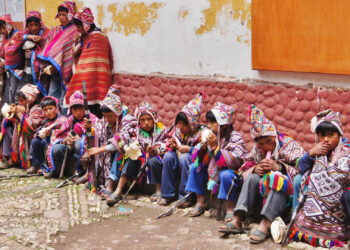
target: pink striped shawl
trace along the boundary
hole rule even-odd
[[[48,36],[48,41],[44,48],[38,56],[38,59],[51,64],[56,68],[60,75],[63,86],[67,86],[72,76],[73,55],[74,37],[76,36],[77,32],[75,25],[71,23],[63,29],[61,25],[52,28]]]

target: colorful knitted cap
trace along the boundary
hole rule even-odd
[[[9,35],[13,29],[14,25],[14,23],[13,22],[10,14],[7,14],[5,15],[0,16],[0,20],[4,21],[6,24],[6,29]]]
[[[228,125],[232,124],[232,120],[235,109],[232,106],[224,104],[220,102],[216,102],[211,110],[215,117],[218,124],[218,125],[222,126],[223,125]]]
[[[94,25],[94,17],[90,8],[86,7],[85,7],[80,10],[80,11],[75,14],[74,18],[80,20],[82,22],[85,32],[89,32],[88,31],[93,23]]]
[[[112,86],[111,86],[108,91],[106,96],[102,102],[101,106],[102,105],[103,105],[109,108],[114,113],[118,116],[119,116],[122,114],[123,110],[123,106],[121,100],[120,101],[119,91],[118,89]]]
[[[36,85],[29,84],[25,84],[20,90],[21,93],[23,93],[26,99],[27,103],[31,104],[34,103],[37,98],[37,97],[40,92]]]
[[[84,105],[84,98],[83,93],[79,91],[75,91],[69,98],[69,108],[70,108],[75,105]]]
[[[254,105],[250,105],[248,114],[249,116],[247,121],[251,123],[252,127],[250,131],[253,138],[253,139],[258,138],[264,136],[276,136],[277,132],[272,122],[267,119],[262,111]]]
[[[41,18],[41,16],[40,12],[36,11],[32,11],[28,12],[28,13],[26,17],[26,20],[27,20],[31,17],[35,17],[39,19],[40,21],[41,26],[43,29],[44,25],[44,24]],[[26,21],[26,28],[28,25],[28,24]]]
[[[343,133],[341,121],[341,114],[330,109],[319,112],[315,117],[314,116],[311,120],[311,131],[315,133],[318,126],[323,122],[329,122],[335,126],[339,131],[340,134],[343,135]]]
[[[206,93],[202,92],[199,94],[192,100],[186,105],[182,108],[181,112],[185,113],[186,116],[190,126],[192,132],[194,132],[199,126],[200,113],[202,104],[202,100],[205,99],[205,94]]]
[[[138,121],[138,123],[141,116],[141,115],[146,113],[150,115],[153,119],[156,124],[157,120],[157,113],[156,111],[151,104],[146,101],[142,101],[136,109],[134,115],[137,119]]]
[[[68,10],[68,14],[67,16],[69,21],[71,21],[72,20],[74,16],[76,11],[76,7],[75,2],[69,1],[64,1],[63,3],[58,6],[59,7],[63,7],[67,9]],[[58,14],[57,12],[55,19],[58,18]]]

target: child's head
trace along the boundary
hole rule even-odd
[[[175,122],[176,125],[180,130],[182,134],[187,135],[191,133],[191,128],[188,121],[186,114],[182,112],[179,112],[176,117]]]
[[[276,137],[274,136],[262,136],[260,137],[254,139],[254,140],[257,144],[258,148],[264,152],[268,152],[269,151],[273,152],[275,150],[276,144]]]
[[[58,100],[56,100],[51,97],[46,97],[42,100],[41,105],[42,109],[44,114],[46,118],[47,119],[52,120],[57,117],[58,111]]]
[[[71,106],[71,110],[73,117],[77,120],[81,120],[83,119],[85,114],[85,110],[84,105],[76,104],[77,105],[73,105]]]
[[[0,35],[3,35],[4,37],[8,37],[13,30],[14,26],[14,24],[11,18],[10,14],[6,14],[8,15],[4,15],[0,16]]]
[[[151,132],[153,130],[154,126],[154,120],[151,115],[145,112],[144,113],[143,112],[139,118],[139,123],[141,128],[147,132]]]
[[[206,113],[206,119],[208,128],[214,132],[216,135],[218,132],[219,126],[215,117],[214,113],[210,110]]]
[[[66,26],[69,22],[68,15],[68,9],[66,7],[60,6],[58,8],[57,18],[59,19],[60,23],[62,26]]]
[[[318,142],[322,142],[327,144],[328,146],[328,151],[330,152],[334,150],[337,146],[339,144],[339,140],[341,136],[341,135],[337,127],[332,124],[331,122],[325,121],[324,121],[317,126],[316,131]]]
[[[75,119],[80,120],[82,120],[84,117],[85,113],[84,102],[84,98],[83,94],[79,91],[75,91],[69,98],[69,104],[70,110]]]
[[[104,118],[107,122],[109,124],[113,126],[116,124],[117,119],[117,115],[110,109],[105,105],[102,105],[101,107],[101,111]]]
[[[39,18],[32,16],[33,17],[29,17],[26,21],[26,26],[29,30],[29,33],[34,35],[38,35],[40,31],[41,27],[41,22]]]
[[[26,107],[27,105],[27,101],[24,93],[20,91],[18,92],[17,93],[18,101],[18,105]]]

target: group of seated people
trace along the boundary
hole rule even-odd
[[[225,221],[218,231],[228,234],[244,234],[243,223],[247,217],[259,217],[259,226],[250,232],[250,243],[255,244],[263,243],[268,238],[271,224],[278,216],[288,220],[288,213],[298,205],[300,193],[305,192],[307,196],[297,216],[288,239],[292,241],[300,241],[316,246],[328,247],[345,245],[350,237],[350,149],[341,124],[340,114],[330,109],[318,113],[311,121],[311,129],[315,134],[315,145],[306,153],[303,147],[286,133],[278,131],[274,125],[256,105],[249,106],[248,120],[251,126],[251,135],[254,140],[254,146],[250,154],[242,137],[233,127],[234,107],[217,101],[206,114],[206,124],[200,124],[201,105],[206,94],[200,93],[176,114],[173,126],[167,128],[159,121],[157,112],[148,101],[141,102],[133,113],[121,101],[118,85],[112,83],[111,71],[113,63],[109,41],[94,24],[94,19],[90,9],[86,8],[75,14],[75,2],[65,1],[58,8],[57,16],[62,24],[50,30],[43,25],[39,12],[29,11],[26,21],[26,30],[22,32],[14,30],[11,18],[7,15],[0,17],[0,32],[5,36],[1,48],[0,74],[4,82],[3,100],[9,107],[4,109],[0,137],[2,156],[1,168],[18,166],[30,174],[41,173],[46,178],[58,178],[63,167],[65,176],[78,175],[73,181],[78,184],[86,183],[88,188],[102,196],[110,207],[120,201],[128,183],[137,177],[142,166],[146,166],[145,174],[141,176],[147,183],[155,185],[155,191],[150,200],[164,206],[191,194],[180,206],[184,208],[194,205],[189,216],[200,216],[207,209],[206,192],[225,202]],[[33,75],[31,84],[22,80],[26,74]],[[36,46],[30,49],[23,47],[28,39]],[[86,81],[87,95],[82,92],[82,81]],[[88,147],[89,134],[92,130],[92,146]],[[27,59],[31,59],[29,65],[22,66]]]

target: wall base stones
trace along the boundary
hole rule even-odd
[[[120,85],[121,93],[121,98],[124,104],[133,110],[141,101],[146,100],[153,104],[157,108],[159,116],[159,120],[170,126],[174,120],[177,112],[200,91],[206,91],[207,97],[203,103],[201,119],[205,122],[205,112],[211,108],[213,104],[217,101],[232,105],[236,108],[236,112],[234,120],[234,128],[241,133],[244,139],[251,149],[252,141],[250,134],[250,126],[247,121],[247,116],[249,104],[254,104],[263,110],[266,116],[273,121],[279,131],[288,133],[290,135],[303,145],[307,151],[315,141],[315,136],[310,130],[310,120],[319,111],[330,108],[341,113],[346,137],[350,136],[350,125],[347,118],[350,113],[350,90],[320,87],[306,86],[296,86],[279,83],[256,82],[251,80],[235,82],[228,82],[199,79],[195,79],[155,76],[144,76],[128,74],[114,74],[114,82]]]

